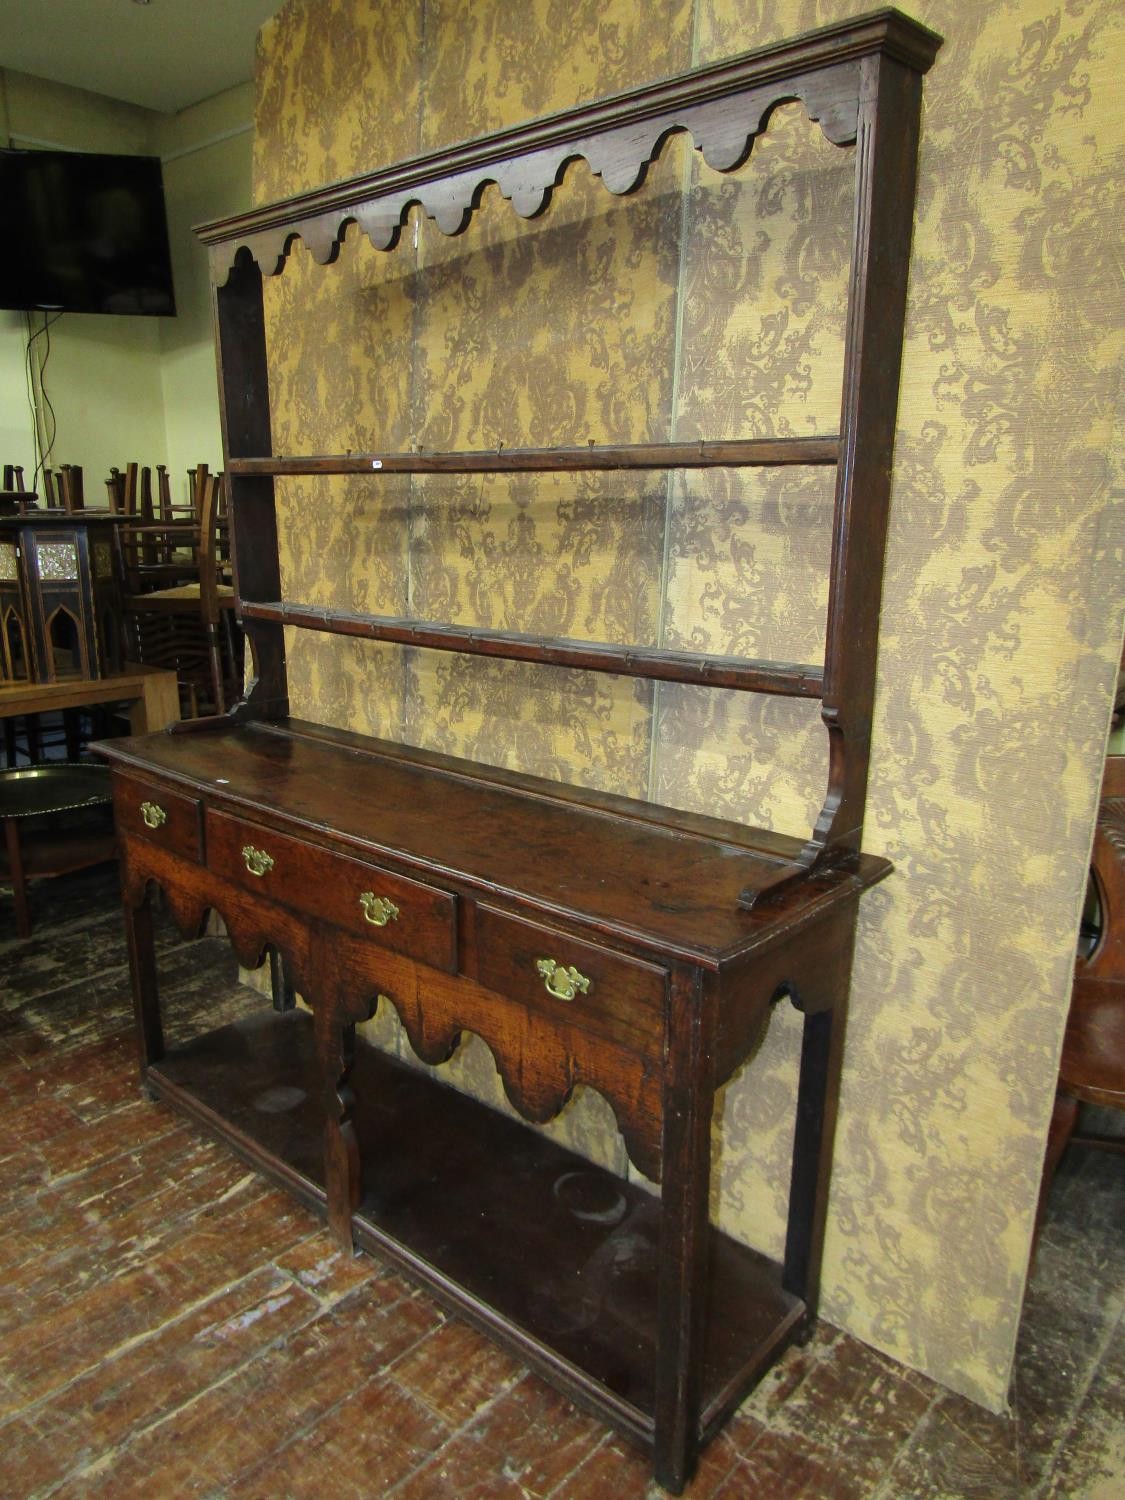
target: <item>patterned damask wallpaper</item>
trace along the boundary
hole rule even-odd
[[[1122,623],[1122,512],[1110,462],[1123,320],[1114,186],[1120,180],[1122,9],[1111,0],[917,0],[912,13],[947,39],[926,85],[919,196],[882,626],[867,843],[897,865],[863,907],[826,1259],[823,1312],[836,1323],[995,1409],[1006,1397]],[[449,240],[425,221],[388,257],[350,239],[335,269],[317,268],[299,247],[267,291],[278,452],[834,432],[853,163],[791,106],[779,110],[744,168],[721,178],[673,140],[641,195],[618,200],[574,168],[545,218],[524,224],[491,193],[466,234]],[[829,488],[823,470],[769,474],[519,477],[290,483],[282,501],[285,592],[295,599],[584,636],[815,660],[823,637]],[[869,9],[834,0],[293,0],[261,34],[255,191],[262,202]],[[814,706],[293,635],[289,644],[294,712],[546,774],[806,833],[824,790],[826,738]],[[778,1013],[757,1059],[725,1088],[716,1120],[716,1215],[730,1232],[776,1254],[782,1239],[798,1031],[793,1013]],[[609,1107],[586,1094],[550,1127],[596,1158],[629,1171]],[[487,1048],[469,1040],[449,1068],[462,1085],[503,1104]],[[390,1013],[372,1023],[389,1046],[405,1047]]]

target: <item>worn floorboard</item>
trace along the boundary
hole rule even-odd
[[[339,1255],[317,1219],[137,1088],[128,980],[114,872],[103,868],[33,887],[34,936],[17,942],[9,895],[0,890],[0,1498],[84,1497],[393,1497],[397,1500],[630,1500],[656,1495],[639,1455],[489,1342],[376,1261]],[[1124,1165],[1121,1158],[1074,1152],[1060,1171],[1028,1299],[1009,1416],[995,1418],[824,1324],[808,1347],[790,1352],[707,1451],[688,1493],[695,1500],[1050,1498],[1105,1500],[1125,1494]],[[188,942],[162,925],[159,962],[170,1033],[186,1035],[264,1003],[239,978],[221,938]]]

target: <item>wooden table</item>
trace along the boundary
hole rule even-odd
[[[131,733],[140,735],[157,731],[179,720],[180,715],[176,673],[172,671],[131,665],[121,672],[90,680],[77,678],[46,684],[21,683],[0,685],[0,719],[116,702],[128,703]]]

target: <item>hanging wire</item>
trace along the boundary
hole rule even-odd
[[[53,448],[57,432],[57,420],[46,388],[45,373],[51,350],[50,330],[63,314],[59,310],[52,318],[44,314],[44,322],[39,330],[32,332],[29,313],[28,324],[29,331],[25,352],[25,378],[29,402],[32,411],[36,451],[38,455],[31,486],[32,492],[37,491],[40,472],[45,468]],[[36,415],[35,385],[33,359],[33,346],[40,337],[45,337],[44,354],[39,369],[39,390],[50,421],[49,436],[45,448],[41,447],[39,422]]]

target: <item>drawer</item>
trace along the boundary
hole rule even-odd
[[[203,858],[203,820],[201,799],[171,789],[165,784],[151,783],[136,777],[116,774],[113,787],[115,822],[120,831],[146,840],[184,858],[200,863]]]
[[[576,939],[552,928],[508,915],[479,904],[476,913],[477,976],[480,984],[547,1015],[597,1033],[629,1047],[649,1053],[662,1053],[667,975],[664,969]]]
[[[357,932],[379,944],[435,968],[456,973],[456,896],[367,863],[230,815],[209,809],[207,815],[208,868],[222,877],[238,883],[261,896],[328,923]]]

